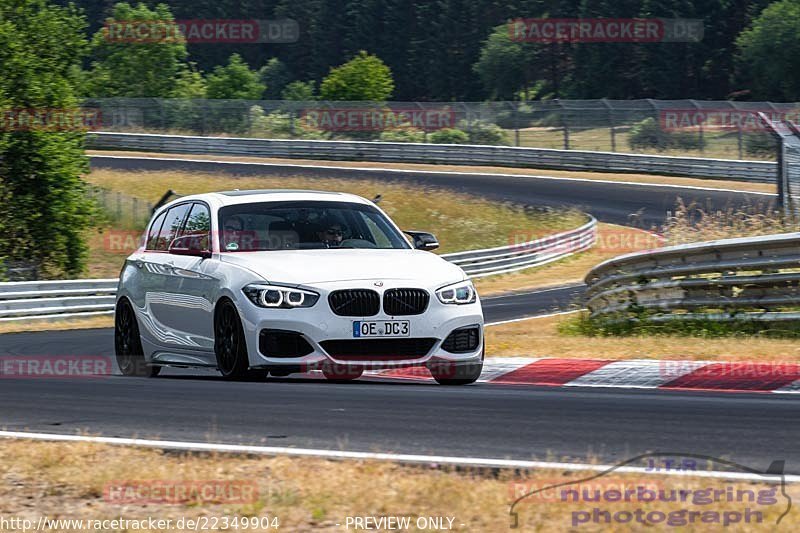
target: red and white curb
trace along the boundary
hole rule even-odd
[[[800,394],[800,363],[762,362],[723,362],[638,359],[634,360],[499,357],[486,359],[479,383],[571,387],[586,387],[742,392],[763,392],[787,394]],[[427,382],[433,379],[428,370],[423,366],[366,372],[366,376],[394,379]]]

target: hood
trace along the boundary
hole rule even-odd
[[[254,252],[221,253],[221,261],[243,267],[261,276],[268,281],[275,283],[312,285],[322,283],[361,280],[416,280],[419,285],[426,286],[460,281],[466,277],[459,267],[430,252],[405,249],[377,250],[372,249],[327,249],[323,250],[289,250]]]

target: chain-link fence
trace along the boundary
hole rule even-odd
[[[107,218],[108,224],[115,228],[140,229],[145,227],[151,216],[153,205],[134,196],[130,196],[118,191],[113,191],[99,187],[93,186],[88,188],[89,197],[93,198]]]
[[[402,102],[372,103],[368,102],[136,99],[88,99],[84,106],[100,110],[101,131],[290,139],[357,140],[500,145],[579,150],[678,155],[732,159],[752,159],[775,160],[777,144],[757,116],[762,112],[777,120],[797,120],[800,104],[788,103],[680,100],[556,100],[525,102]]]

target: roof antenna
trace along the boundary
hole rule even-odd
[[[382,195],[381,194],[377,194],[373,199],[372,202],[376,204],[377,204],[381,201],[382,197]]]

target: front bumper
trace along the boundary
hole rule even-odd
[[[389,316],[382,311],[373,316],[363,317],[337,316],[328,305],[327,293],[322,293],[316,305],[310,308],[284,309],[266,309],[258,307],[244,297],[238,303],[247,342],[250,366],[254,368],[263,367],[299,367],[303,370],[317,369],[331,363],[347,366],[356,366],[368,369],[382,369],[399,367],[432,365],[439,362],[470,363],[481,361],[483,349],[483,316],[479,299],[473,304],[459,305],[441,304],[431,290],[431,299],[424,313],[417,315]],[[322,347],[325,341],[354,341],[353,322],[358,321],[381,321],[385,320],[401,320],[409,322],[410,336],[398,339],[433,339],[432,347],[422,356],[382,355],[373,357],[364,353],[355,358],[332,355]],[[297,357],[271,357],[261,352],[259,338],[261,332],[266,329],[300,333],[313,351],[305,355]],[[463,353],[453,353],[443,349],[442,344],[452,331],[474,325],[478,331],[478,340],[476,349]],[[363,338],[364,343],[372,341]]]

